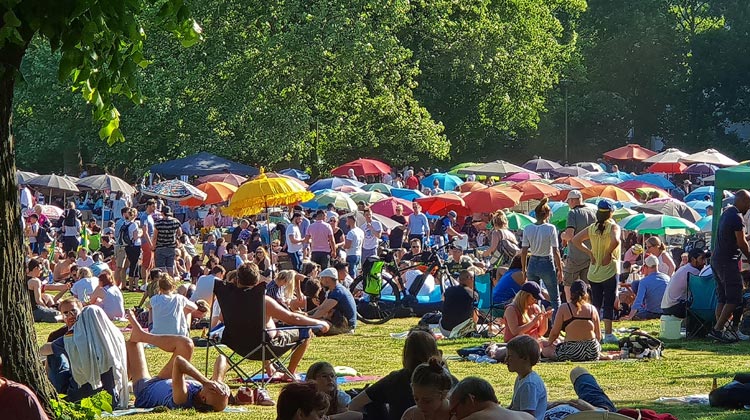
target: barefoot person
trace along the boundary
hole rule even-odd
[[[136,408],[151,408],[162,406],[172,409],[181,408],[192,408],[200,412],[222,411],[227,405],[230,392],[228,386],[222,382],[227,368],[227,359],[219,355],[214,365],[212,378],[207,378],[196,369],[190,362],[193,352],[193,343],[188,337],[173,335],[156,335],[148,333],[140,326],[133,312],[129,310],[127,316],[132,330],[130,338],[127,343],[128,369],[132,381]],[[171,358],[154,378],[149,373],[146,358],[141,343],[151,344],[172,354]],[[185,380],[186,375],[195,380]]]

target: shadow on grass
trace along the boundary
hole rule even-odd
[[[693,340],[674,340],[664,341],[666,350],[683,350],[697,352],[706,352],[724,355],[741,355],[750,353],[750,342],[741,342],[728,344],[715,342],[703,339],[695,339]]]

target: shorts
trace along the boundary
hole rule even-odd
[[[141,265],[145,268],[141,276],[147,275],[149,267],[151,269],[153,258],[154,260],[153,254],[154,255],[153,251],[149,242],[145,240],[142,240],[141,247]],[[154,267],[165,267],[167,266],[154,265]]]
[[[270,341],[271,348],[275,355],[280,356],[297,346],[301,340],[302,341],[299,329],[290,329],[288,330],[279,330],[275,336]]]
[[[555,350],[557,361],[568,361],[579,362],[594,361],[598,360],[601,350],[600,343],[595,338],[590,340],[580,341],[565,341],[556,346]]]
[[[578,271],[570,272],[563,270],[563,280],[564,286],[569,287],[573,284],[573,282],[579,279],[583,280],[584,282],[589,283],[587,275],[588,273],[588,266]]]
[[[174,268],[175,262],[176,248],[170,248],[164,247],[162,248],[156,248],[154,252],[154,268]],[[147,266],[145,262],[146,258],[144,253],[143,260],[143,267]]]
[[[725,304],[742,305],[742,278],[736,261],[718,261],[711,264],[716,284],[717,299],[719,304]]]
[[[116,268],[124,268],[127,256],[125,251],[125,247],[123,246],[118,246],[115,250],[115,260]]]
[[[148,391],[148,389],[154,382],[164,380],[157,378],[153,378],[142,378],[137,381],[133,384],[133,394],[135,395],[135,399],[143,398],[143,394]]]

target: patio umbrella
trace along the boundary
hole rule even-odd
[[[723,167],[738,165],[738,162],[726,156],[714,149],[708,149],[701,152],[689,155],[681,159],[682,162],[689,163],[705,163]]]
[[[372,213],[372,218],[377,221],[381,223],[382,226],[389,230],[402,226],[402,225],[389,217],[384,216],[376,213]],[[357,226],[365,225],[365,220],[362,212],[354,211],[356,212],[350,212],[340,217],[345,218],[352,215],[355,217]]]
[[[386,163],[373,159],[365,159],[362,158],[349,162],[331,170],[331,174],[337,176],[347,176],[349,169],[353,169],[356,176],[379,175],[386,174],[391,172],[391,167]]]
[[[654,185],[660,188],[665,189],[674,189],[675,185],[663,176],[655,174],[643,174],[635,176],[634,180],[646,182]]]
[[[347,178],[332,177],[332,178],[321,179],[315,182],[307,188],[308,190],[313,192],[318,190],[327,189],[333,189],[341,186],[348,185],[362,188],[361,187],[366,184]]]
[[[391,195],[391,190],[393,187],[387,184],[383,183],[375,183],[371,184],[367,184],[361,187],[362,190],[367,191],[378,191],[386,195]]]
[[[465,176],[465,174],[460,174],[457,172],[461,169],[480,165],[480,163],[472,162],[464,162],[466,163],[462,163],[455,165],[448,170],[447,173],[454,175],[461,176]]]
[[[524,173],[517,173],[509,175],[503,178],[502,181],[509,182],[520,182],[532,180],[538,180],[542,177],[535,173],[522,172]]]
[[[370,208],[373,213],[379,214],[388,217],[395,215],[395,209],[398,204],[403,205],[403,214],[407,216],[413,213],[412,206],[412,202],[394,197],[388,197],[371,205]]]
[[[686,205],[693,209],[699,214],[704,217],[707,215],[707,209],[709,206],[713,207],[713,201],[695,200],[692,201],[686,202]]]
[[[556,162],[545,159],[539,158],[535,158],[537,159],[532,159],[523,164],[522,167],[528,170],[536,172],[552,172],[557,169],[562,168],[562,166]]]
[[[180,180],[175,179],[173,180],[168,180],[146,187],[143,191],[144,194],[163,198],[169,200],[180,200],[192,197],[203,201],[208,195],[194,186]]]
[[[41,175],[28,180],[26,184],[35,186],[67,192],[78,192],[79,190],[73,181],[63,176],[56,175],[52,174],[53,175]]]
[[[477,190],[487,188],[487,186],[479,182],[465,182],[459,186],[459,191],[463,193],[466,193]]]
[[[646,181],[638,180],[632,180],[626,181],[616,185],[618,187],[631,193],[640,188],[649,188],[658,187],[657,185],[650,183]]]
[[[302,207],[306,208],[325,209],[329,204],[333,204],[336,209],[343,209],[349,211],[357,211],[357,204],[350,198],[348,194],[342,192],[331,190],[318,190],[312,199],[301,204]]]
[[[334,188],[334,191],[337,191],[349,194],[360,193],[362,193],[366,191],[361,188],[348,185],[344,185]]]
[[[238,187],[242,184],[247,181],[247,178],[242,176],[230,173],[220,173],[216,174],[212,174],[203,176],[196,179],[197,184],[202,184],[208,182],[221,182],[233,185]]]
[[[660,188],[656,187],[641,187],[643,188],[638,188],[634,191],[646,199],[651,198],[671,198],[671,195],[666,191]]]
[[[582,189],[581,192],[584,198],[601,197],[608,198],[617,201],[627,201],[635,203],[639,203],[637,199],[630,193],[618,187],[611,185],[597,185]]]
[[[556,194],[548,198],[553,201],[559,201],[563,202],[566,201],[570,191],[573,190],[579,190],[582,188],[572,186],[567,184],[549,184],[560,191]]]
[[[16,172],[16,176],[17,184],[21,185],[25,185],[29,182],[28,181],[34,178],[39,176],[39,174],[31,172],[17,170]]]
[[[56,206],[52,205],[41,205],[42,210],[42,214],[48,217],[48,218],[56,220],[63,216],[64,210]],[[24,217],[27,217],[35,212],[33,208],[28,208],[23,213]]]
[[[83,178],[76,183],[79,188],[88,189],[99,191],[110,191],[117,192],[119,191],[131,195],[136,192],[135,188],[133,187],[125,181],[115,176],[107,174],[102,175],[94,175]]]
[[[241,216],[261,213],[265,209],[269,207],[284,206],[293,204],[309,200],[314,197],[314,194],[306,190],[296,182],[284,177],[267,177],[265,173],[261,173],[249,181],[241,185],[231,198],[229,206],[225,208],[225,213],[235,216]]]
[[[505,214],[508,221],[508,229],[512,231],[523,230],[525,227],[535,223],[536,219],[522,213],[513,212],[509,212]]]
[[[418,190],[414,190],[403,188],[391,188],[391,196],[397,198],[409,201],[419,198],[425,197],[425,195]]]
[[[435,179],[437,180],[441,189],[445,191],[453,191],[464,182],[459,178],[457,176],[445,173],[434,173],[422,179],[420,183],[423,187],[429,188],[433,188]]]
[[[706,216],[702,218],[696,222],[696,226],[701,230],[698,230],[702,233],[711,233],[712,231],[712,227],[713,217],[712,215],[710,216]]]
[[[582,188],[586,188],[597,184],[592,181],[577,177],[573,176],[568,176],[560,178],[554,180],[551,185],[560,184],[569,185],[572,187],[577,189]]]
[[[712,201],[714,198],[714,193],[715,189],[714,186],[703,186],[693,190],[689,194],[684,197],[684,201],[686,202],[698,200],[704,200],[705,196],[709,196]],[[724,190],[724,198],[728,198],[734,195]]]
[[[624,146],[610,151],[603,154],[604,157],[613,160],[636,161],[641,161],[656,155],[657,153],[641,146],[637,144],[628,144]]]
[[[589,173],[591,171],[582,167],[576,166],[566,166],[568,167],[563,167],[550,171],[554,174],[560,176],[571,176],[578,177],[585,174]]]
[[[365,192],[361,192],[353,193],[349,197],[355,202],[363,201],[370,204],[379,201],[388,197],[388,196],[379,192],[375,191],[369,191]]]
[[[303,171],[298,169],[290,168],[286,168],[288,169],[283,169],[278,171],[278,173],[299,179],[300,180],[306,180],[310,179],[310,175]]]
[[[652,214],[660,214],[673,216],[683,218],[693,223],[699,220],[701,217],[697,212],[683,202],[670,198],[665,199],[658,199],[652,200],[645,204],[634,206],[631,210]]]
[[[519,201],[539,200],[545,197],[553,196],[559,194],[559,190],[553,186],[538,182],[526,181],[515,184],[510,188],[512,188],[522,192],[522,195]]]
[[[604,172],[603,168],[599,163],[595,162],[578,162],[580,163],[576,163],[572,166],[575,166],[583,168],[591,172]]]
[[[201,200],[193,197],[180,201],[181,205],[189,207],[197,207],[205,204],[207,205],[223,203],[228,201],[237,190],[239,188],[229,183],[219,182],[207,182],[196,186],[197,189],[206,193],[206,198]]]
[[[458,170],[458,173],[468,174],[473,173],[478,175],[495,176],[501,177],[510,174],[522,172],[531,172],[521,167],[502,160],[498,160],[487,163],[476,166],[463,168]]]
[[[682,218],[678,217],[660,214],[657,215],[649,214],[632,229],[640,233],[645,233],[662,235],[675,234],[684,234],[695,233],[700,230],[694,223]]]
[[[695,163],[688,166],[684,172],[686,174],[702,176],[713,175],[715,171],[719,169],[717,166],[705,163]]]
[[[618,209],[613,212],[612,217],[615,221],[619,221],[625,218],[626,217],[638,214],[638,212],[634,211],[634,210],[623,207]]]
[[[445,216],[448,212],[452,210],[459,214],[468,215],[469,211],[463,198],[458,195],[452,194],[440,194],[437,195],[421,198],[415,200],[422,206],[424,212],[432,215]]]
[[[646,168],[644,172],[653,173],[662,173],[671,174],[684,173],[688,166],[683,163],[679,162],[658,162],[660,163],[655,163]]]
[[[491,213],[497,210],[511,208],[519,204],[522,192],[518,190],[510,188],[494,187],[490,187],[480,190],[472,191],[465,196],[464,200],[467,206],[472,212],[479,213]]]
[[[608,202],[613,209],[618,209],[623,207],[623,203],[619,201],[606,197],[592,197],[585,200],[584,199],[584,203],[590,204],[598,207],[599,202],[604,201]]]
[[[304,189],[306,189],[309,187],[308,184],[301,180],[297,178],[282,174],[274,172],[264,172],[265,176],[268,178],[283,178],[296,184],[300,186]],[[253,179],[258,176],[257,174]]]
[[[618,184],[621,182],[629,180],[627,179],[623,179],[616,176],[612,173],[600,172],[602,173],[590,173],[582,176],[582,178],[601,184],[606,184],[613,185]]]
[[[657,154],[651,157],[647,158],[642,161],[645,163],[675,163],[680,162],[680,159],[689,155],[675,148],[668,148]]]
[[[643,213],[638,213],[633,215],[625,217],[618,222],[618,224],[623,230],[627,230],[631,231],[635,230],[640,223],[645,220],[647,215]]]

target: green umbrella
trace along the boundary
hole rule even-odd
[[[641,233],[657,234],[661,235],[672,234],[688,234],[700,231],[700,228],[693,223],[685,219],[679,217],[664,215],[647,215],[643,221],[639,224],[635,230]]]
[[[631,231],[636,230],[637,226],[646,218],[646,214],[641,213],[629,216],[628,216],[619,221],[618,224],[622,229]]]
[[[535,219],[527,215],[520,213],[513,212],[505,213],[509,223],[507,228],[514,231],[523,229],[527,226],[535,223],[536,221]]]
[[[363,201],[370,204],[374,203],[383,199],[388,198],[388,196],[380,192],[374,191],[369,191],[365,192],[361,192],[349,194],[351,199],[356,202]]]
[[[612,216],[614,220],[619,222],[621,220],[629,216],[637,215],[639,213],[635,211],[624,207],[613,212]]]
[[[383,194],[390,196],[391,194],[391,188],[393,187],[384,183],[374,183],[372,184],[367,184],[361,187],[363,190],[368,191],[378,191]]]
[[[454,166],[450,168],[450,169],[447,173],[451,175],[457,176],[463,179],[467,178],[467,174],[460,174],[459,175],[458,170],[469,167],[479,165],[478,163],[472,162],[464,162],[466,163],[461,163]],[[484,177],[477,176],[477,179],[484,179]]]

